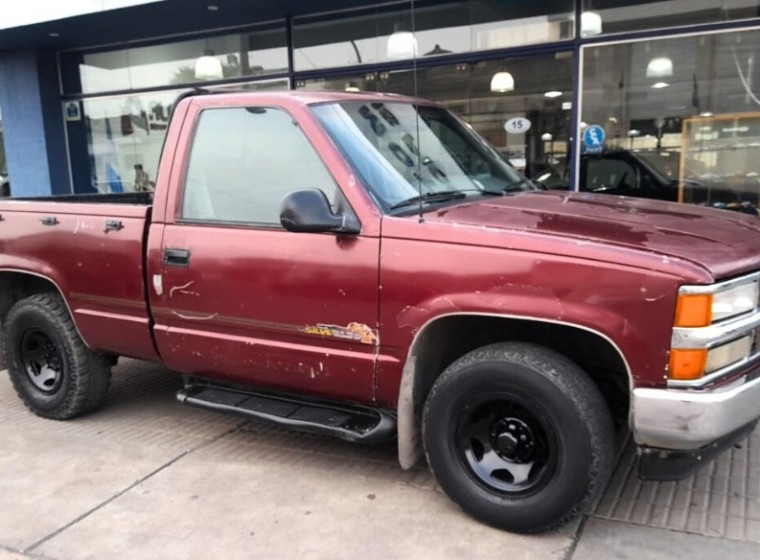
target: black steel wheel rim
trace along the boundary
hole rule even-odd
[[[544,488],[551,478],[556,468],[559,452],[555,431],[544,413],[521,398],[513,395],[491,395],[465,407],[464,411],[459,420],[456,432],[456,444],[460,459],[476,482],[490,491],[511,496],[532,494]]]
[[[34,328],[26,330],[20,340],[20,360],[30,382],[40,391],[50,394],[54,393],[60,388],[63,378],[63,360],[59,350],[51,338],[44,331]]]

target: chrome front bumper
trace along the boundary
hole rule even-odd
[[[635,389],[633,393],[632,412],[632,428],[634,439],[638,445],[666,449],[694,449],[702,447],[738,430],[760,418],[760,378],[719,390],[698,392],[673,389]]]

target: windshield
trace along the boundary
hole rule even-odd
[[[662,151],[642,151],[636,153],[644,162],[666,182],[678,180],[680,159],[678,152]]]
[[[312,108],[320,122],[359,175],[380,207],[387,211],[409,209],[410,203],[434,204],[474,196],[480,196],[535,189],[534,185],[524,178],[477,135],[450,113],[440,108],[401,102],[366,102],[323,103]]]

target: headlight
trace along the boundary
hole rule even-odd
[[[705,374],[709,374],[747,358],[750,354],[752,348],[753,340],[753,336],[747,336],[711,349],[707,352],[707,358],[705,366]]]
[[[756,343],[756,338],[760,343],[760,331],[756,315],[760,296],[760,276],[756,273],[748,277],[729,281],[710,286],[684,286],[679,290],[674,323],[674,330],[668,365],[668,378],[692,386],[704,384],[715,377],[734,370],[733,366],[737,366],[750,359],[756,359],[760,353],[760,347]],[[735,318],[751,315],[745,322],[720,324]]]
[[[712,321],[714,322],[748,312],[754,310],[758,304],[758,282],[754,282],[748,285],[742,285],[717,293],[713,295],[712,309]]]
[[[672,349],[670,354],[669,367],[669,377],[675,380],[686,381],[695,380],[748,358],[752,350],[753,336],[746,336],[710,349]]]
[[[685,293],[679,295],[676,309],[675,326],[689,328],[705,327],[715,322],[743,314],[754,310],[758,305],[758,298],[760,293],[757,280],[750,283],[740,285],[713,293]]]

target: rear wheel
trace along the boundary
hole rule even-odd
[[[105,398],[110,381],[110,364],[107,358],[88,349],[81,340],[66,307],[57,294],[39,294],[20,300],[11,308],[5,321],[3,335],[5,359],[16,392],[29,409],[43,417],[62,420],[82,415],[98,407]]]
[[[519,532],[539,532],[559,526],[583,510],[601,491],[611,471],[614,449],[612,421],[607,405],[596,386],[579,367],[561,355],[540,346],[521,343],[500,343],[475,350],[454,363],[438,378],[427,399],[423,419],[423,438],[428,461],[438,482],[451,498],[473,517],[499,528]]]

